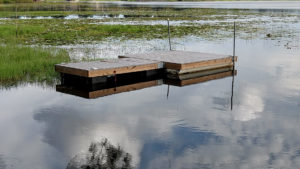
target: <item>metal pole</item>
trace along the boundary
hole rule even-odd
[[[167,21],[168,25],[168,31],[169,45],[169,50],[171,51],[172,50],[171,47],[170,32],[170,30],[169,17]],[[169,90],[170,86],[168,84],[167,95],[167,100],[169,96]]]
[[[17,6],[18,8],[17,3],[18,3],[17,0],[15,2],[15,19],[16,23],[15,21],[16,26],[15,24],[16,28],[16,33],[15,31],[16,38],[17,40],[18,34],[18,25],[17,24],[18,20],[17,16],[18,18],[17,11],[18,13]]]
[[[234,89],[234,83],[235,67],[235,59],[234,61],[235,57],[235,53],[236,39],[236,24],[234,21],[234,29],[233,34],[234,32],[233,45],[233,53],[232,60],[233,64],[232,77],[231,96],[231,110],[233,110],[233,105]]]
[[[234,21],[234,28],[233,35],[234,33],[233,37],[234,35],[233,40],[233,55],[232,60],[234,65],[235,52],[236,40],[236,24]]]
[[[169,21],[169,17],[167,21],[168,25],[168,30],[169,44],[169,50],[171,51],[172,50],[171,47],[170,32],[170,28]]]

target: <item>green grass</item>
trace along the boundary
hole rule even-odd
[[[54,69],[54,65],[58,63],[65,62],[69,61],[69,57],[67,52],[63,50],[57,49],[45,49],[37,47],[31,47],[14,45],[14,44],[10,45],[0,45],[0,86],[8,86],[23,82],[43,82],[52,83],[56,81],[58,76]]]
[[[22,44],[35,44],[52,45],[73,44],[77,44],[96,41],[100,41],[113,38],[122,39],[120,40],[142,38],[148,39],[159,38],[167,38],[167,25],[105,25],[89,24],[93,21],[85,20],[71,20],[53,19],[51,20],[7,20],[0,24],[0,43],[7,43],[11,41],[16,41]],[[172,37],[179,37],[191,34],[206,37],[214,38],[216,34],[216,31],[221,31],[225,29],[232,29],[232,24],[228,24],[213,25],[205,24],[206,25],[176,26],[171,27],[171,31]],[[226,37],[227,36],[220,33],[218,36]],[[16,21],[17,23],[17,34],[16,31]]]

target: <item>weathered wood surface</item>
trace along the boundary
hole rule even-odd
[[[209,75],[221,73],[231,71],[234,69],[232,65],[231,67],[224,67],[216,69],[206,70],[192,73],[178,74],[180,75],[176,74],[167,74],[167,78],[169,79],[178,80],[187,80],[200,77],[207,76]]]
[[[68,74],[85,77],[93,77],[106,76],[120,74],[137,72],[142,71],[146,71],[160,69],[165,68],[168,73],[179,74],[183,74],[202,71],[215,69],[220,68],[233,66],[232,56],[196,52],[182,51],[157,51],[157,52],[119,56],[119,59],[101,60],[102,61],[85,62],[73,63],[59,64],[55,66],[55,70],[61,73]],[[238,57],[234,57],[234,61],[236,61]]]
[[[55,65],[55,70],[58,72],[63,73],[80,76],[87,77],[107,76],[108,75],[120,74],[134,72],[152,70],[158,69],[162,68],[162,63],[159,61],[145,60],[141,59],[129,58],[124,58],[122,59],[110,59],[98,61],[73,63],[59,64]]]
[[[207,53],[196,52],[182,51],[158,51],[156,52],[147,53],[141,54],[135,54],[119,56],[119,58],[132,58],[149,60],[158,61],[164,62],[164,67],[167,69],[180,70],[189,69],[193,69],[205,66],[207,67],[211,67],[216,68],[226,66],[232,64],[232,56],[228,55],[224,55]],[[233,58],[236,62],[237,57]]]

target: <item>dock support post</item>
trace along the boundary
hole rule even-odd
[[[168,25],[168,31],[169,45],[169,50],[171,51],[172,50],[171,47],[170,32],[170,28],[169,21],[169,17],[167,21]]]

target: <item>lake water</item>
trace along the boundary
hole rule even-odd
[[[232,92],[232,76],[215,80],[182,87],[160,85],[133,91],[91,99],[87,99],[58,92],[53,88],[40,85],[27,84],[7,89],[0,89],[0,169],[64,169],[75,157],[86,153],[91,143],[107,138],[110,143],[121,148],[132,156],[131,165],[135,168],[145,169],[168,168],[251,169],[277,168],[292,169],[300,167],[300,49],[300,33],[295,33],[296,37],[288,37],[274,39],[258,38],[245,40],[238,38],[236,52],[239,58],[236,66],[237,74],[234,78],[234,83]],[[232,40],[207,40],[188,36],[175,41],[181,44],[174,48],[185,50],[225,54],[232,54]],[[297,30],[300,25],[291,23],[290,28]]]

